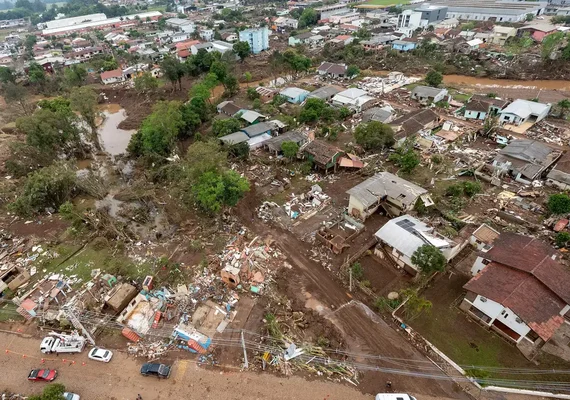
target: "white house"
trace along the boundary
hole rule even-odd
[[[123,72],[119,67],[119,69],[108,71],[101,73],[100,77],[104,85],[105,84],[111,84],[121,82],[123,82],[125,79]]]
[[[371,96],[365,91],[361,89],[355,88],[350,88],[339,93],[335,95],[332,99],[332,104],[341,107],[347,107],[357,112],[361,112],[373,106],[376,102],[376,98]]]
[[[432,103],[436,103],[440,101],[446,101],[449,97],[447,89],[436,88],[432,87],[419,85],[414,88],[411,93],[411,98],[417,100],[421,103],[425,104]]]
[[[175,18],[170,18],[166,20],[166,25],[172,28],[178,29],[179,30],[183,32],[187,32],[191,33],[195,31],[195,26],[193,22],[187,19]]]
[[[448,262],[454,257],[463,249],[467,242],[458,244],[436,232],[433,227],[430,227],[421,221],[409,215],[403,215],[389,221],[374,234],[379,243],[375,250],[375,254],[382,258],[386,256],[391,257],[396,264],[412,275],[416,275],[419,271],[417,266],[413,264],[411,260],[412,256],[417,249],[424,245],[430,245],[439,249],[443,254]]]
[[[536,123],[547,117],[552,105],[527,100],[517,99],[510,104],[505,108],[499,112],[499,120],[501,124],[520,125],[527,122],[532,123]]]

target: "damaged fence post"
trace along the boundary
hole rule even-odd
[[[244,368],[247,369],[248,369],[248,362],[247,353],[245,345],[243,330],[242,328],[241,333],[241,341],[244,353]]]

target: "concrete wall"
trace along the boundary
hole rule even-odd
[[[471,269],[471,273],[473,277],[474,276],[478,274],[486,265],[484,262],[484,258],[479,256],[478,256],[473,265]]]

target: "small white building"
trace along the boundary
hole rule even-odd
[[[436,232],[434,228],[427,225],[421,221],[409,215],[403,215],[389,221],[374,234],[379,243],[376,248],[375,254],[383,259],[387,256],[391,257],[396,264],[407,272],[414,276],[420,272],[417,266],[413,264],[411,260],[412,256],[417,249],[424,245],[430,245],[439,249],[443,254],[448,262],[454,257],[463,249],[467,242],[458,244]]]
[[[122,70],[119,67],[119,69],[108,71],[103,72],[100,76],[101,80],[105,85],[110,84],[121,82],[125,81],[125,77]]]
[[[355,88],[350,88],[339,93],[335,95],[332,99],[332,104],[341,107],[347,107],[357,112],[361,112],[371,107],[376,103],[377,99],[371,96],[365,91],[361,89]]]
[[[527,100],[517,99],[499,112],[499,120],[501,124],[520,125],[527,122],[534,123],[538,122],[546,118],[551,108],[551,105]]]
[[[444,101],[448,100],[449,95],[447,89],[437,88],[432,87],[428,86],[415,86],[411,93],[411,98],[416,100],[423,104],[436,103],[440,101]]]
[[[187,19],[175,18],[171,18],[166,20],[166,25],[172,28],[179,30],[179,31],[191,33],[195,31],[195,26],[193,22]]]

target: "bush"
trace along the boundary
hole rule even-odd
[[[425,244],[418,248],[412,255],[411,260],[414,265],[418,267],[422,274],[428,275],[434,272],[439,271],[443,271],[447,262],[446,258],[441,251],[436,247],[432,245]]]
[[[290,141],[286,141],[281,144],[281,149],[285,157],[292,159],[297,156],[298,150],[299,152],[299,147],[297,143]]]
[[[432,70],[427,73],[425,80],[426,84],[430,86],[436,87],[440,85],[443,81],[443,75],[435,70]]]
[[[449,196],[454,197],[458,197],[462,195],[463,193],[463,187],[459,184],[453,184],[446,188],[446,195]]]
[[[247,95],[248,99],[253,100],[259,99],[260,98],[260,94],[253,88],[252,89],[251,87],[247,89]]]
[[[213,121],[212,128],[212,132],[215,136],[220,137],[228,135],[237,131],[241,129],[242,125],[240,120],[232,117],[233,118],[221,119],[217,119]]]
[[[27,216],[41,212],[48,208],[58,210],[61,205],[69,199],[76,186],[76,176],[71,167],[64,163],[57,163],[39,170],[30,175],[25,183],[21,194],[14,202],[9,205],[10,210],[22,216]]]
[[[407,146],[402,146],[389,156],[389,161],[394,162],[397,166],[401,168],[402,172],[408,174],[412,172],[420,163],[420,159],[414,150],[412,145]]]
[[[565,247],[568,243],[570,240],[570,233],[564,231],[558,233],[555,238],[555,242],[558,247]]]
[[[553,214],[565,214],[570,213],[570,197],[564,193],[556,194],[550,196],[548,200],[547,206],[549,211]]]
[[[366,150],[376,150],[392,146],[395,142],[392,128],[388,125],[377,121],[373,121],[366,123],[361,123],[356,129],[354,135],[356,142]]]
[[[481,192],[482,188],[480,182],[475,182],[467,181],[463,183],[463,191],[465,195],[471,198],[472,197]]]
[[[380,312],[391,312],[401,304],[401,300],[400,298],[394,299],[389,299],[385,297],[377,297],[374,303],[375,308]]]
[[[362,267],[360,263],[357,262],[353,264],[351,268],[353,278],[357,279],[358,280],[362,278],[364,274],[363,268]]]

